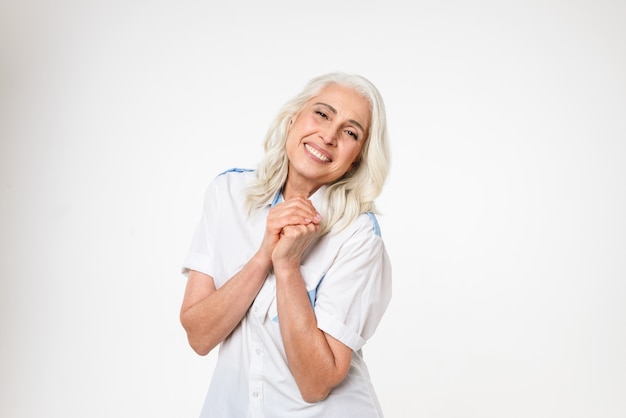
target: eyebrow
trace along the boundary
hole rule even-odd
[[[332,113],[336,115],[337,114],[337,110],[332,106],[326,103],[321,102],[317,102],[313,104],[316,105],[321,105],[329,109]],[[348,121],[356,126],[364,133],[366,132],[362,125],[357,121],[353,119],[349,119]]]

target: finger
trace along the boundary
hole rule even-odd
[[[310,205],[303,205],[302,202],[291,202],[280,205],[282,206],[277,205],[271,210],[270,215],[271,218],[283,226],[290,225],[295,225],[313,223],[319,224],[321,220],[321,215]]]
[[[313,204],[310,199],[307,199],[302,197],[298,197],[289,200],[285,202],[288,207],[296,211],[304,217],[310,222],[311,221],[317,223],[321,222],[321,216]],[[305,212],[303,213],[299,211]]]

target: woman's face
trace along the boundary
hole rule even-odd
[[[346,173],[357,159],[364,143],[368,136],[371,113],[368,100],[349,87],[332,84],[327,86],[305,104],[292,120],[288,131],[286,150],[289,161],[289,169],[286,189],[299,194],[311,194],[323,185],[335,181]]]

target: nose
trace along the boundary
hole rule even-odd
[[[337,141],[337,136],[338,134],[336,129],[332,126],[328,126],[320,132],[320,136],[324,143],[328,145],[335,145]]]

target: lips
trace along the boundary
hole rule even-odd
[[[305,149],[312,155],[318,159],[323,162],[329,162],[332,160],[326,156],[316,149],[311,146],[307,144],[305,144]]]

